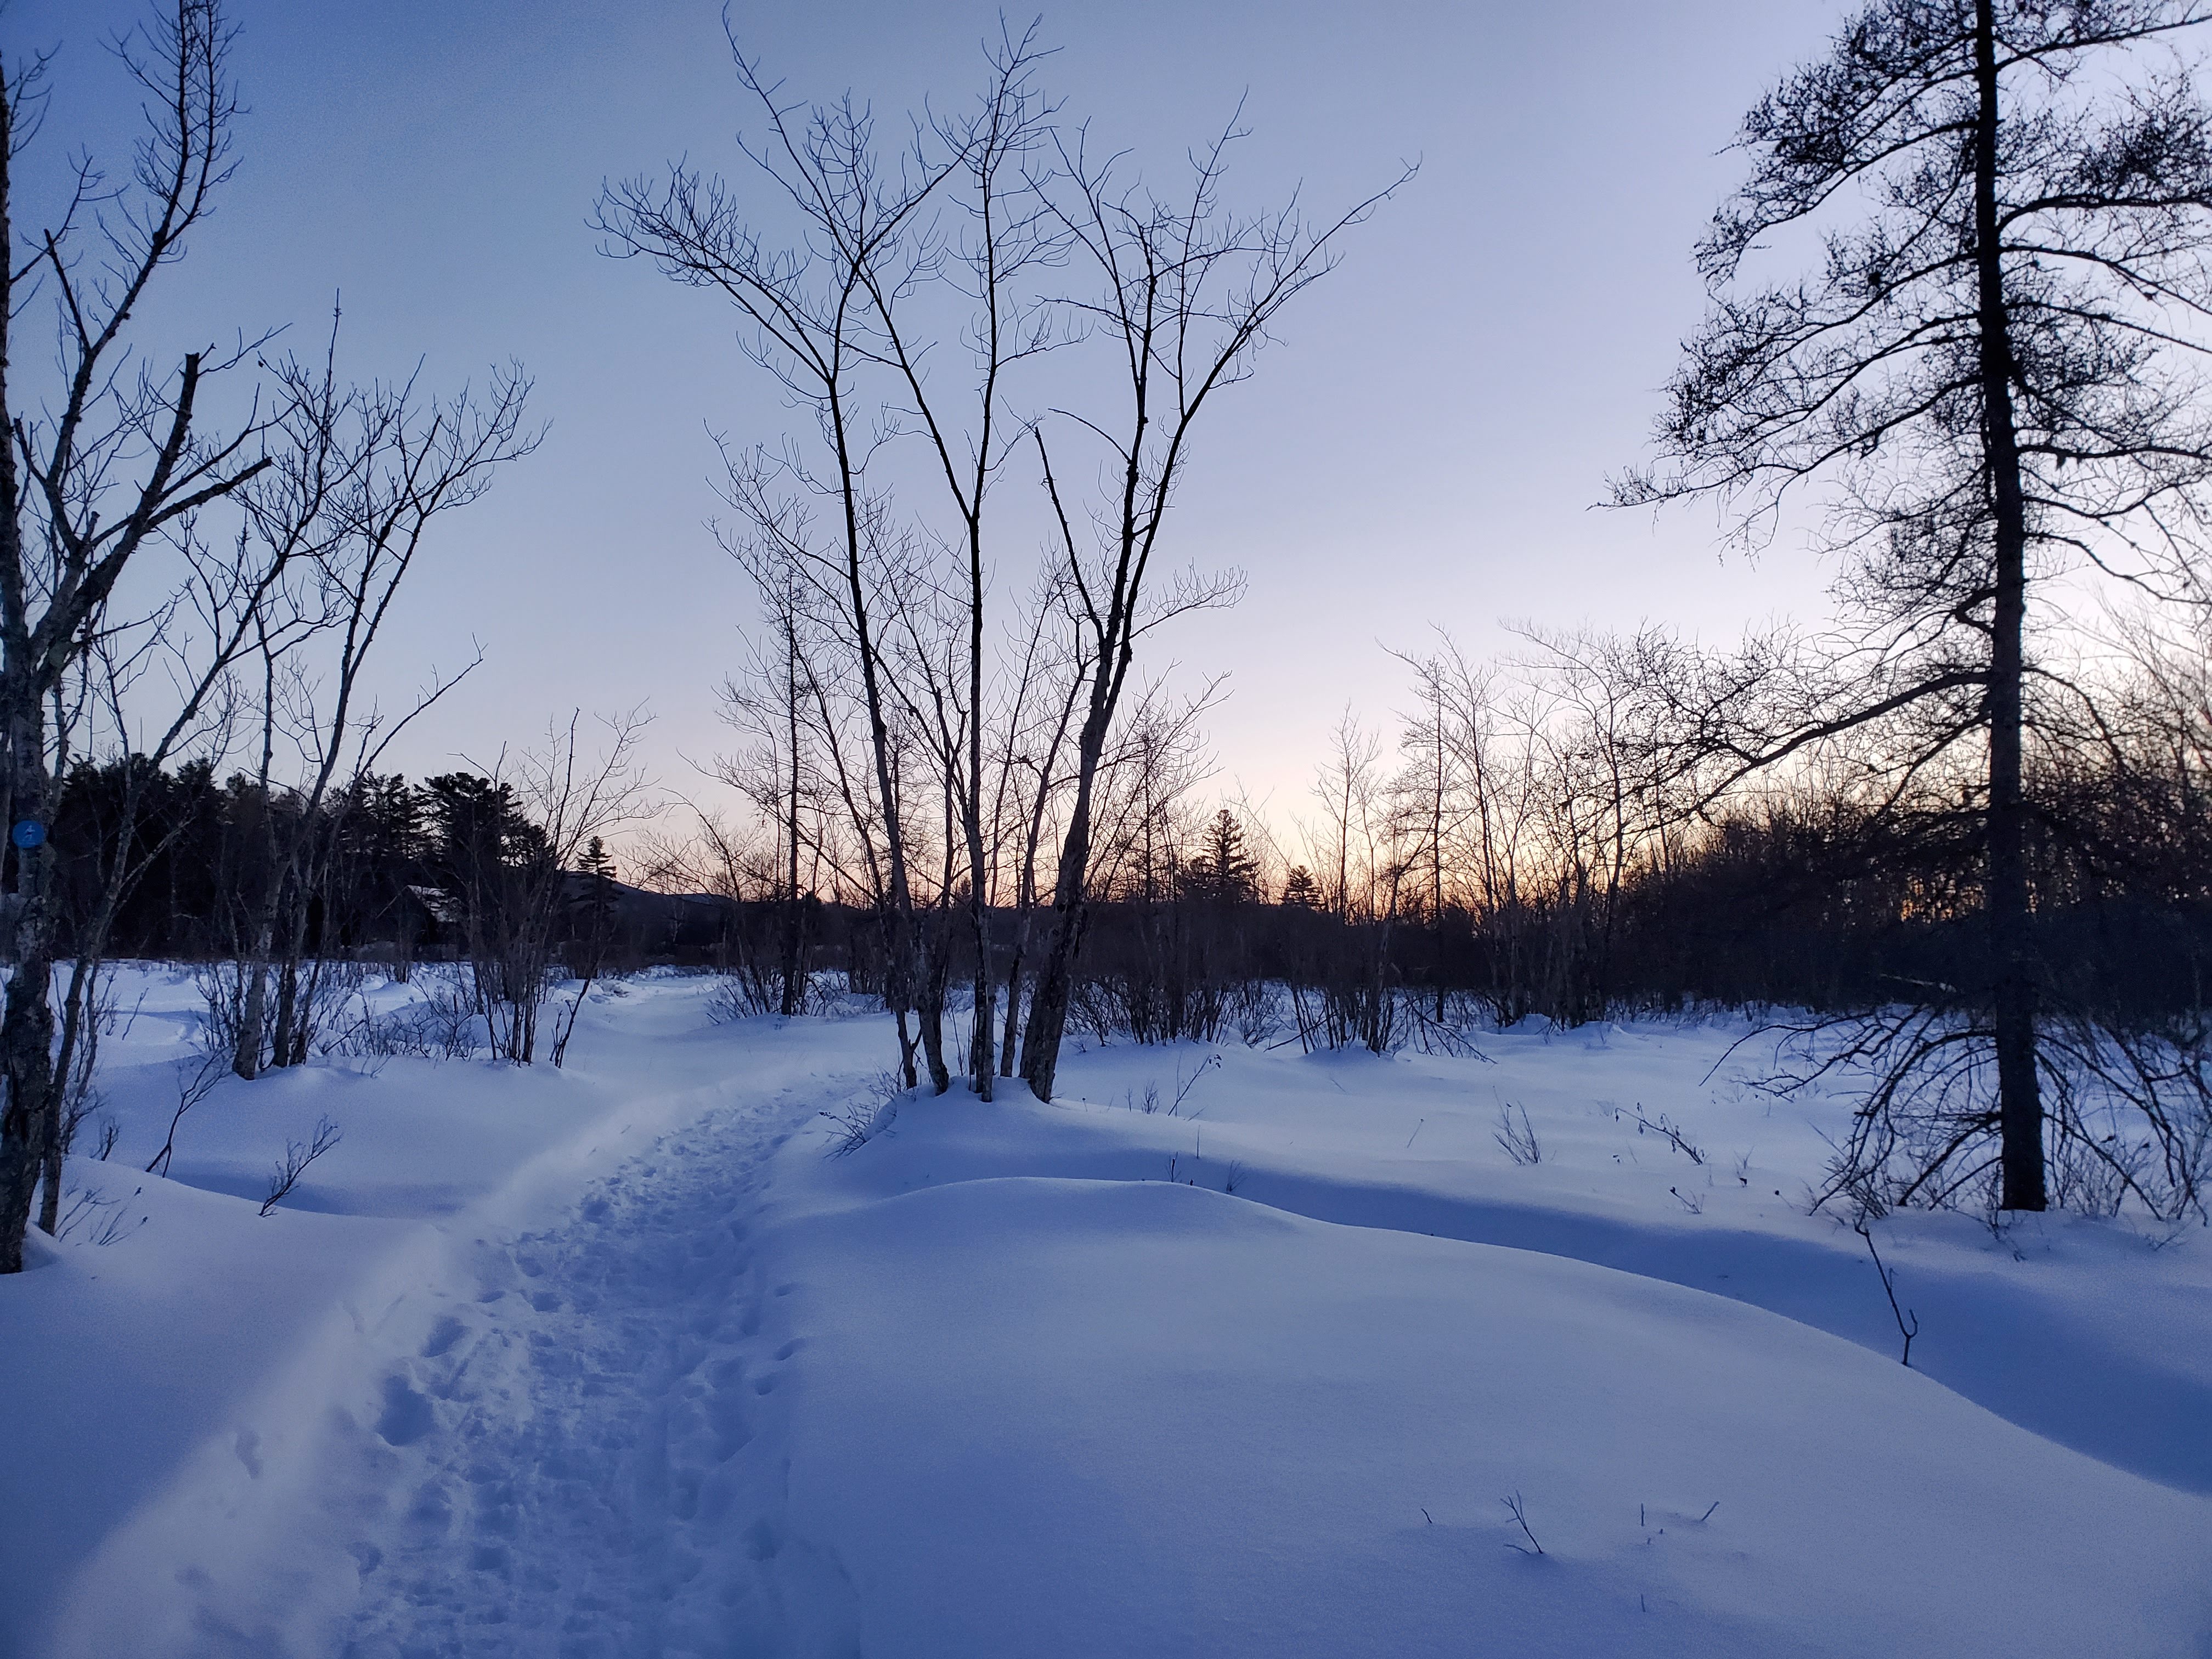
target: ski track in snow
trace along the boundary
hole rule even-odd
[[[757,1282],[748,1240],[773,1153],[812,1115],[817,1091],[784,1090],[769,1100],[717,1108],[591,1186],[563,1225],[476,1245],[472,1304],[458,1296],[416,1353],[384,1379],[382,1415],[358,1434],[360,1506],[354,1547],[362,1589],[342,1651],[350,1659],[507,1655],[586,1659],[653,1655],[757,1655],[776,1648],[781,1467],[763,1467],[773,1434],[748,1458],[789,1366],[803,1363],[804,1340],[774,1330],[776,1294]]]

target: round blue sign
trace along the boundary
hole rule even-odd
[[[36,848],[46,840],[46,826],[34,820],[24,820],[15,823],[10,837],[16,848],[27,850]]]

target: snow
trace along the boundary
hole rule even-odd
[[[648,976],[588,1006],[565,1069],[432,1060],[328,1061],[249,1085],[228,1079],[183,1121],[171,1180],[136,1174],[162,1139],[196,997],[180,974],[135,969],[100,1085],[123,1133],[108,1164],[71,1161],[71,1182],[119,1200],[117,1243],[74,1237],[0,1291],[0,1411],[35,1430],[0,1467],[0,1653],[494,1655],[2201,1654],[2212,1629],[2212,1239],[2056,1215],[1993,1234],[1967,1217],[1896,1216],[1875,1231],[1920,1327],[1910,1370],[1863,1240],[1802,1206],[1838,1109],[1747,1090],[1739,1024],[1498,1034],[1460,1059],[1115,1047],[1068,1057],[1060,1100],[899,1097],[869,1144],[838,1158],[823,1112],[866,1108],[890,1046],[880,1018],[708,1023],[707,981]],[[327,1114],[345,1133],[284,1207],[258,1218],[269,1163]],[[1516,1164],[1494,1137],[1504,1105],[1526,1109],[1542,1159]],[[1702,1163],[1637,1121],[1675,1123]]]
[[[791,1531],[834,1548],[848,1579],[843,1617],[866,1654],[1456,1654],[1469,1650],[1706,1654],[2128,1651],[2183,1637],[2202,1612],[2203,1507],[2060,1450],[1876,1356],[1754,1309],[1553,1256],[1308,1221],[1189,1187],[1017,1179],[935,1187],[799,1234],[793,1252],[837,1288],[798,1307],[813,1386],[794,1409]],[[1543,1556],[1522,1556],[1504,1495],[1519,1494]]]

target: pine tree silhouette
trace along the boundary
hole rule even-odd
[[[1233,813],[1224,807],[1217,813],[1202,835],[1200,854],[1184,873],[1184,890],[1193,897],[1232,902],[1250,898],[1255,894],[1256,863],[1243,849],[1243,830]]]

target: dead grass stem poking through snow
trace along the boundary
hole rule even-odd
[[[1524,1107],[1506,1103],[1501,1106],[1498,1127],[1493,1137],[1516,1165],[1532,1166],[1541,1163],[1541,1148]],[[1520,1118],[1516,1125],[1514,1115],[1517,1109]]]
[[[850,1155],[890,1126],[897,1113],[893,1103],[904,1091],[904,1084],[895,1072],[884,1071],[863,1091],[849,1098],[838,1108],[820,1113],[832,1126],[830,1141],[825,1155],[835,1158]]]

